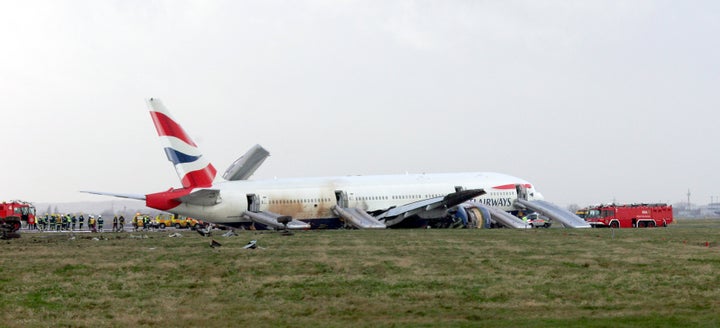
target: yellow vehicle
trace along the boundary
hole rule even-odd
[[[174,215],[166,214],[160,214],[155,217],[155,218],[154,222],[157,227],[161,229],[168,227],[174,226],[174,223],[172,219]]]
[[[198,224],[198,220],[182,216],[174,215],[173,215],[170,220],[171,225],[177,229],[184,228],[194,228]]]
[[[581,209],[577,210],[575,214],[579,217],[584,219],[586,218],[588,213],[588,209],[586,208]]]
[[[194,229],[199,226],[199,221],[195,219],[191,218],[186,218],[187,226],[192,229]]]

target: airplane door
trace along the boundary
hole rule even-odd
[[[259,197],[255,194],[247,194],[248,210],[250,212],[254,212],[256,213],[260,211],[260,201]]]
[[[341,190],[337,190],[335,191],[337,206],[343,208],[347,208],[348,206],[348,197],[346,192]]]
[[[516,187],[517,197],[519,199],[527,200],[528,198],[528,194],[527,189],[524,185],[520,184],[516,184],[515,187]]]

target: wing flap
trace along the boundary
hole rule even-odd
[[[213,189],[202,189],[193,192],[185,196],[177,198],[176,200],[186,204],[204,206],[210,206],[215,205],[221,202],[220,195],[220,191]]]

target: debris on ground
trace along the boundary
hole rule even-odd
[[[252,240],[242,248],[246,249],[256,249],[257,247],[257,240]]]
[[[212,241],[211,239],[210,247],[215,248],[222,246],[223,245],[219,243],[213,239]]]
[[[212,235],[209,227],[207,229],[203,229],[199,228],[195,230],[202,236],[207,237],[208,237]]]
[[[129,238],[138,239],[147,239],[148,237],[148,236],[144,234],[142,235],[130,235]]]
[[[221,236],[226,237],[238,236],[238,235],[234,230],[230,230],[228,231]]]
[[[168,235],[168,237],[173,238],[181,238],[184,236],[181,233],[177,232],[175,233],[171,233],[173,234]]]

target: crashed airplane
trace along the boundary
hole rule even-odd
[[[486,228],[492,227],[527,228],[527,224],[514,215],[519,211],[540,213],[570,228],[590,228],[586,222],[563,208],[545,201],[534,185],[522,179],[504,174],[487,172],[326,177],[256,180],[248,179],[270,154],[257,144],[230,166],[217,182],[217,170],[202,154],[198,147],[159,100],[151,98],[147,101],[151,116],[169,161],[173,163],[183,188],[171,188],[166,191],[148,194],[127,194],[87,191],[83,192],[145,201],[148,207],[177,214],[200,218],[208,222],[237,227],[252,227],[260,229],[321,229],[348,228],[371,229],[428,227],[439,228],[449,227]]]

